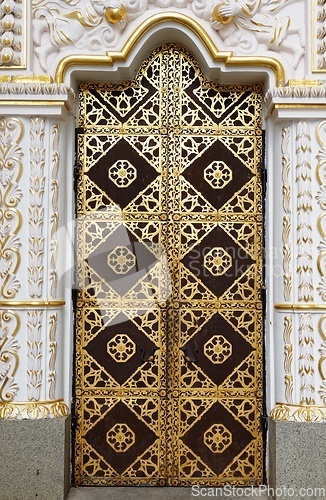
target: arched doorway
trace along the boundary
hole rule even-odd
[[[260,484],[263,475],[262,396],[262,198],[260,173],[262,141],[261,124],[261,88],[256,85],[220,85],[205,78],[195,59],[183,48],[170,44],[155,49],[143,63],[135,80],[116,84],[81,84],[78,138],[78,241],[79,245],[76,358],[76,398],[77,424],[75,444],[75,475],[78,484],[160,484],[181,485],[204,484]]]

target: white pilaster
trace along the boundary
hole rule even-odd
[[[0,258],[0,334],[1,344],[0,413],[3,418],[38,418],[62,416],[67,414],[70,397],[71,364],[65,358],[66,354],[71,360],[71,287],[72,249],[63,236],[59,242],[59,234],[66,235],[63,226],[72,221],[73,195],[72,187],[73,119],[74,93],[64,85],[5,83],[0,85],[2,114],[0,132],[0,145],[2,150],[0,215],[2,252]]]
[[[273,233],[271,237],[272,246],[269,250],[269,259],[268,263],[270,287],[274,290],[273,298],[274,310],[271,314],[271,322],[274,326],[270,330],[274,351],[275,375],[275,399],[271,415],[275,420],[321,421],[326,418],[326,407],[323,395],[324,380],[323,365],[323,320],[326,310],[326,301],[321,292],[323,276],[321,257],[323,251],[322,234],[318,236],[318,230],[323,233],[320,223],[323,191],[322,186],[323,181],[318,173],[322,171],[321,134],[325,105],[326,87],[322,85],[298,85],[300,86],[278,88],[268,91],[266,98],[267,123],[272,139],[272,153],[268,158],[268,168],[273,170],[273,185],[269,185],[270,195],[273,199]]]

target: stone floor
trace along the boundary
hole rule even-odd
[[[217,488],[212,491],[202,490],[202,492],[198,489],[192,491],[192,488],[159,487],[117,487],[111,488],[107,487],[80,487],[78,488],[72,488],[69,493],[68,500],[190,500],[207,496],[211,498],[217,498],[222,497],[231,500],[245,500],[259,496],[262,500],[267,500],[269,496],[262,490],[252,490],[247,488],[243,489],[237,489],[235,494],[233,494],[234,490],[228,489]]]

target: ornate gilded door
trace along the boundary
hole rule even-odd
[[[76,320],[76,399],[75,474],[77,484],[121,484],[182,485],[259,484],[262,479],[262,433],[260,423],[262,412],[262,309],[260,294],[262,283],[262,202],[260,174],[261,154],[261,90],[259,86],[238,85],[222,86],[205,78],[196,61],[185,49],[171,44],[158,48],[143,63],[135,80],[116,84],[81,84],[78,144],[78,290]]]

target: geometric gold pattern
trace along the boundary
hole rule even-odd
[[[79,87],[78,147],[77,216],[91,221],[77,231],[78,252],[77,273],[78,283],[76,319],[76,405],[75,484],[121,486],[144,485],[192,486],[259,485],[263,480],[263,434],[260,423],[263,407],[262,318],[262,195],[260,169],[262,156],[262,130],[261,123],[262,87],[255,84],[226,84],[206,78],[194,56],[179,44],[167,43],[151,51],[133,79],[112,83],[83,82]],[[163,265],[162,248],[167,265]]]
[[[135,435],[133,431],[126,424],[122,423],[117,423],[107,432],[106,437],[107,442],[116,452],[121,453],[126,452],[135,442]]]
[[[213,247],[205,256],[204,261],[204,265],[207,270],[214,276],[220,276],[226,273],[226,272],[232,265],[232,257],[226,252],[224,248],[218,247]]]
[[[119,160],[111,166],[108,170],[108,175],[111,181],[119,188],[125,188],[129,186],[137,177],[137,170],[129,161],[125,160]]]
[[[135,265],[136,259],[133,253],[125,246],[118,246],[108,254],[107,259],[107,263],[110,268],[117,274],[125,274],[129,272]]]
[[[224,336],[220,335],[214,335],[204,346],[204,352],[206,357],[214,364],[220,364],[224,363],[226,359],[230,357],[232,353],[232,346]]]
[[[136,345],[128,335],[119,334],[114,337],[107,344],[107,352],[115,361],[119,363],[123,363],[127,361],[135,354],[136,350]]]
[[[214,189],[222,189],[232,180],[233,176],[232,170],[222,161],[214,161],[204,169],[204,177],[207,183]]]
[[[204,442],[207,447],[214,453],[221,453],[232,444],[232,435],[228,429],[222,424],[213,424],[204,434]]]

